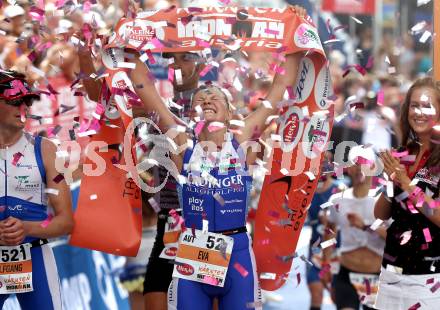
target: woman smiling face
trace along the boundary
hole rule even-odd
[[[207,87],[206,89],[202,89],[197,91],[194,95],[192,102],[192,106],[194,110],[202,111],[201,115],[206,122],[220,122],[224,123],[228,121],[230,117],[229,103],[225,94],[221,90],[216,87]],[[196,107],[200,106],[200,108]]]
[[[408,107],[408,123],[411,128],[418,137],[431,136],[434,126],[438,123],[440,114],[440,107],[438,93],[433,89],[429,87],[420,87],[413,90]]]

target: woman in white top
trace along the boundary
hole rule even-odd
[[[358,165],[366,159],[372,162],[371,167],[375,161],[375,156],[373,150],[355,146],[349,153],[349,160],[355,164],[346,169],[352,182],[352,187],[346,190],[331,196],[329,200],[332,204],[328,218],[329,225],[326,230],[326,241],[336,237],[336,230],[340,231],[341,244],[339,249],[340,253],[340,272],[334,277],[333,284],[337,309],[358,309],[361,302],[364,309],[370,309],[374,303],[376,288],[385,242],[386,230],[382,226],[374,230],[369,228],[375,220],[374,209],[376,198],[368,195],[372,184],[372,173],[368,173],[365,164]],[[330,282],[331,276],[328,268],[322,267],[322,279],[326,285]],[[330,254],[334,247],[330,246],[323,249],[324,261]]]

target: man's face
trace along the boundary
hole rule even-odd
[[[7,104],[4,99],[0,99],[0,127],[5,128],[12,130],[20,130],[24,129],[25,125],[25,116],[29,108],[23,103],[19,106],[15,106]]]
[[[25,17],[24,15],[21,15],[11,18],[11,26],[12,32],[15,36],[19,36],[21,35],[23,31],[23,26],[25,21]]]
[[[180,86],[174,76],[173,82],[173,86],[176,91],[184,91],[193,89],[197,88],[200,76],[199,75],[202,70],[204,66],[201,64],[197,64],[195,57],[189,53],[183,52],[171,53],[175,61],[169,66],[175,70],[180,70],[182,80]]]

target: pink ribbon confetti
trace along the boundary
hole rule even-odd
[[[204,127],[205,123],[205,121],[202,121],[198,122],[194,129],[194,131],[197,136],[200,135],[200,134]]]
[[[212,68],[213,66],[210,64],[209,64],[198,74],[202,77],[206,75]]]
[[[408,151],[398,152],[394,151],[392,152],[391,153],[391,154],[393,157],[400,158],[408,155],[409,153]]]
[[[428,243],[432,241],[432,239],[429,228],[424,228],[423,231],[426,242]]]
[[[377,103],[379,106],[383,106],[384,100],[384,91],[381,89],[377,94]]]
[[[49,214],[46,220],[43,221],[40,225],[41,227],[46,228],[47,228],[47,227],[50,223],[53,218],[53,215],[51,214]]]
[[[410,310],[416,310],[420,308],[421,306],[420,302],[417,303],[413,305],[409,308],[407,309]]]
[[[169,66],[168,75],[168,80],[171,82],[175,81],[174,80],[174,69],[170,67]]]
[[[18,153],[13,154],[13,159],[12,164],[13,166],[17,166],[18,163],[20,159],[24,156],[21,152],[16,152]]]
[[[203,279],[203,282],[207,284],[217,286],[219,282],[219,280],[213,277],[205,275]]]
[[[269,34],[278,35],[279,33],[279,31],[277,30],[270,29],[266,28],[264,31],[264,33]]]
[[[431,292],[434,293],[440,288],[440,283],[438,280],[435,285],[430,288]]]
[[[248,275],[248,271],[240,264],[237,261],[233,266],[241,275],[242,277],[246,277]]]

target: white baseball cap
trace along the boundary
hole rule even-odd
[[[4,10],[4,16],[7,18],[12,18],[23,15],[25,14],[25,10],[20,6],[16,5],[8,5]]]

